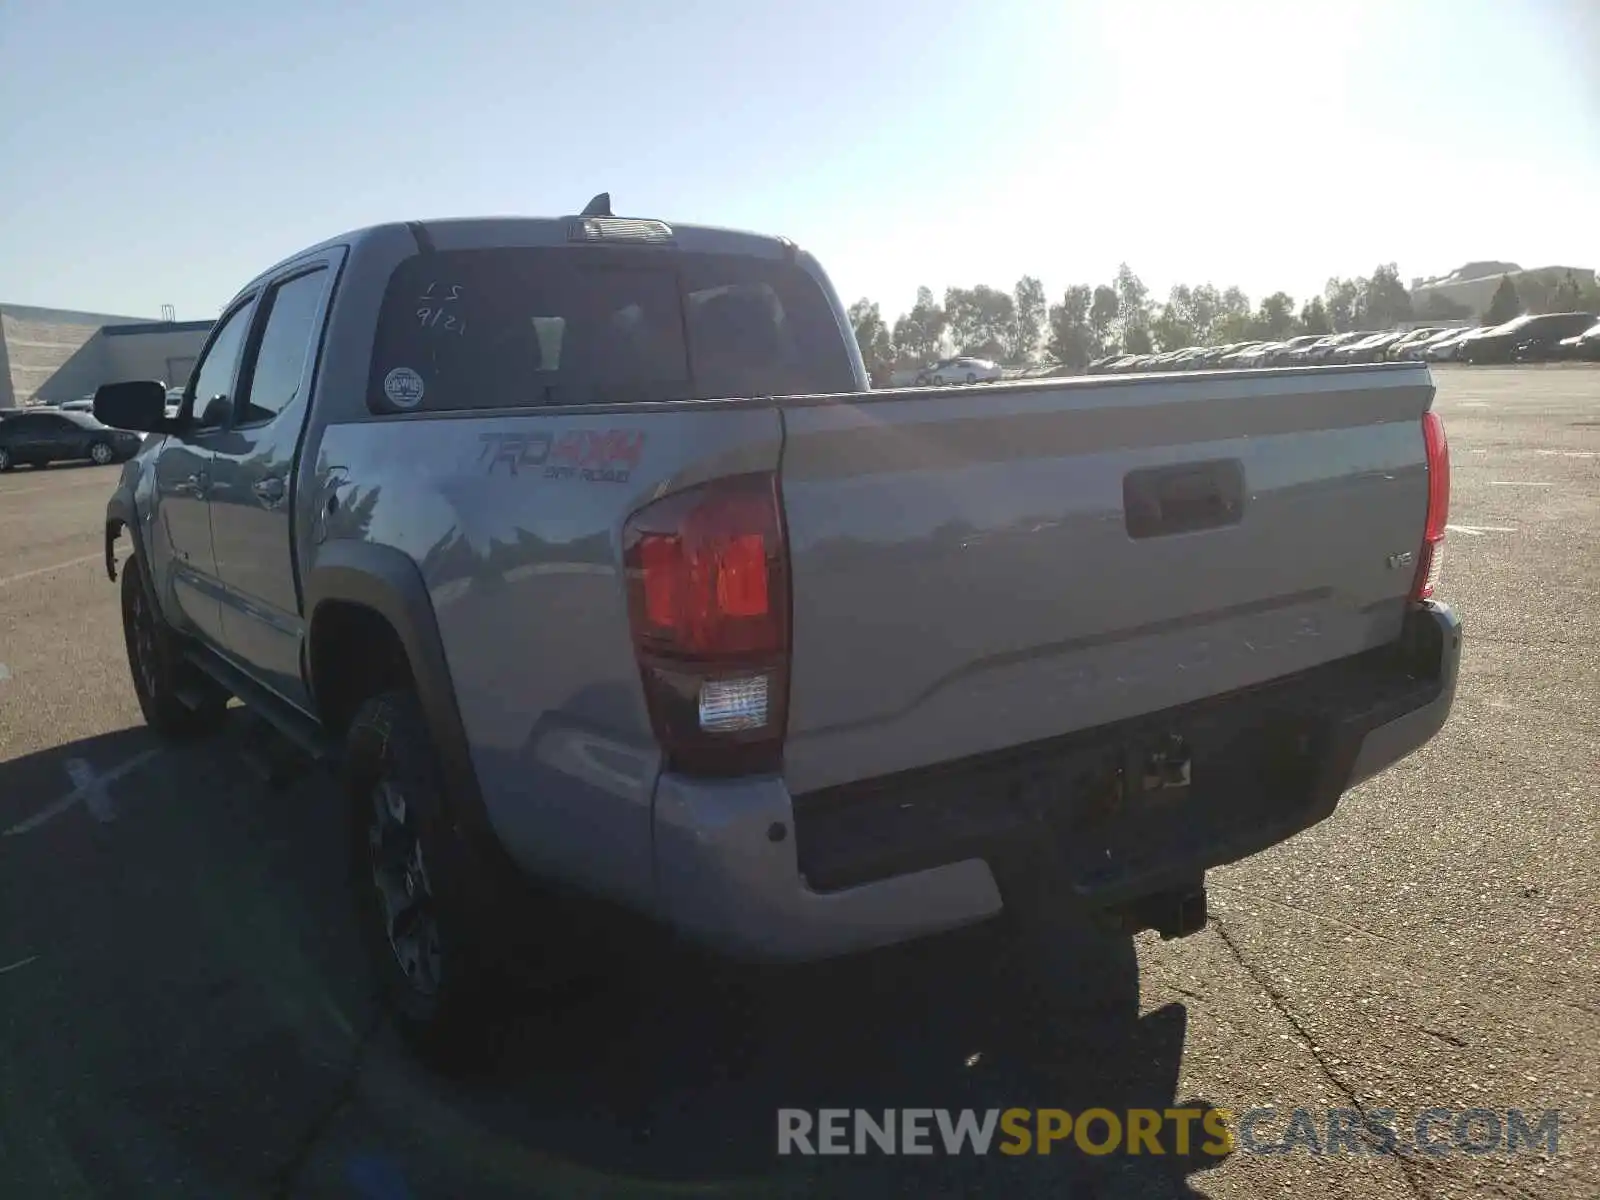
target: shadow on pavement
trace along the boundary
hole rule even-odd
[[[778,1157],[777,1109],[1173,1108],[1188,1015],[1180,1004],[1137,1016],[1137,965],[1130,953],[1092,966],[1105,985],[1086,1004],[1057,982],[1073,968],[987,927],[835,963],[775,971],[733,967],[684,951],[652,956],[610,982],[527,1004],[492,1075],[468,1082],[439,1080],[412,1062],[376,1015],[350,919],[338,795],[316,775],[271,791],[241,765],[249,724],[237,714],[219,738],[165,750],[113,786],[115,821],[74,810],[21,837],[0,839],[0,964],[32,954],[38,961],[0,980],[0,1111],[17,1115],[0,1146],[0,1175],[58,1191],[62,1179],[80,1178],[88,1195],[413,1197],[690,1192],[876,1195],[891,1191],[1071,1195],[1079,1183],[1106,1195],[1194,1196],[1187,1177],[1221,1161],[1210,1156],[1087,1156],[1065,1141],[1050,1155]],[[155,746],[146,730],[127,730],[0,764],[0,828],[63,794],[72,758],[102,771]]]

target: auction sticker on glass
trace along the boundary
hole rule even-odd
[[[397,367],[387,373],[383,385],[385,396],[395,407],[408,410],[418,407],[424,398],[425,386],[422,377],[415,371],[406,367]]]

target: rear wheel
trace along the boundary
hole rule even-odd
[[[346,743],[345,784],[351,819],[352,884],[356,893],[357,918],[381,995],[403,1038],[429,1063],[441,1069],[456,1070],[482,1064],[489,1050],[494,976],[470,918],[465,889],[470,886],[450,834],[442,769],[417,697],[397,689],[366,700],[351,723]]]
[[[136,696],[147,723],[161,736],[176,739],[198,736],[215,730],[223,720],[229,697],[214,683],[182,660],[177,637],[156,611],[143,580],[142,564],[136,556],[127,561],[122,575],[121,602],[126,647]]]
[[[108,465],[113,461],[114,451],[108,443],[96,441],[89,448],[89,456],[92,462],[100,466]]]

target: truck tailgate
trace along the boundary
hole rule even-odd
[[[1399,365],[1058,381],[993,388],[922,390],[786,403],[782,485],[792,566],[793,660],[785,773],[791,791],[801,793],[1139,716],[1332,661],[1394,639],[1400,628],[1425,523],[1428,472],[1420,419],[1435,391],[1426,366]]]

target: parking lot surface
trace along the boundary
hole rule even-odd
[[[0,1197],[827,1195],[832,1196],[1593,1197],[1600,1194],[1595,1092],[1600,1088],[1600,731],[1600,369],[1443,369],[1435,370],[1454,463],[1444,594],[1467,622],[1464,674],[1451,723],[1424,751],[1349,795],[1333,818],[1286,844],[1213,875],[1211,925],[1180,943],[1139,938],[1138,1016],[1068,1008],[1051,984],[1071,963],[1026,960],[983,929],[776,979],[669,955],[615,981],[548,1002],[517,1027],[491,1077],[447,1083],[413,1065],[376,1014],[351,934],[335,790],[313,775],[274,788],[242,763],[250,725],[240,712],[217,740],[162,749],[143,727],[127,676],[116,595],[101,566],[101,518],[116,468],[21,469],[0,479]],[[1448,1153],[1105,1156],[778,1158],[777,1108],[1168,1108],[1178,1106],[1395,1109],[1402,1124],[1427,1107],[1563,1111],[1555,1155]]]

